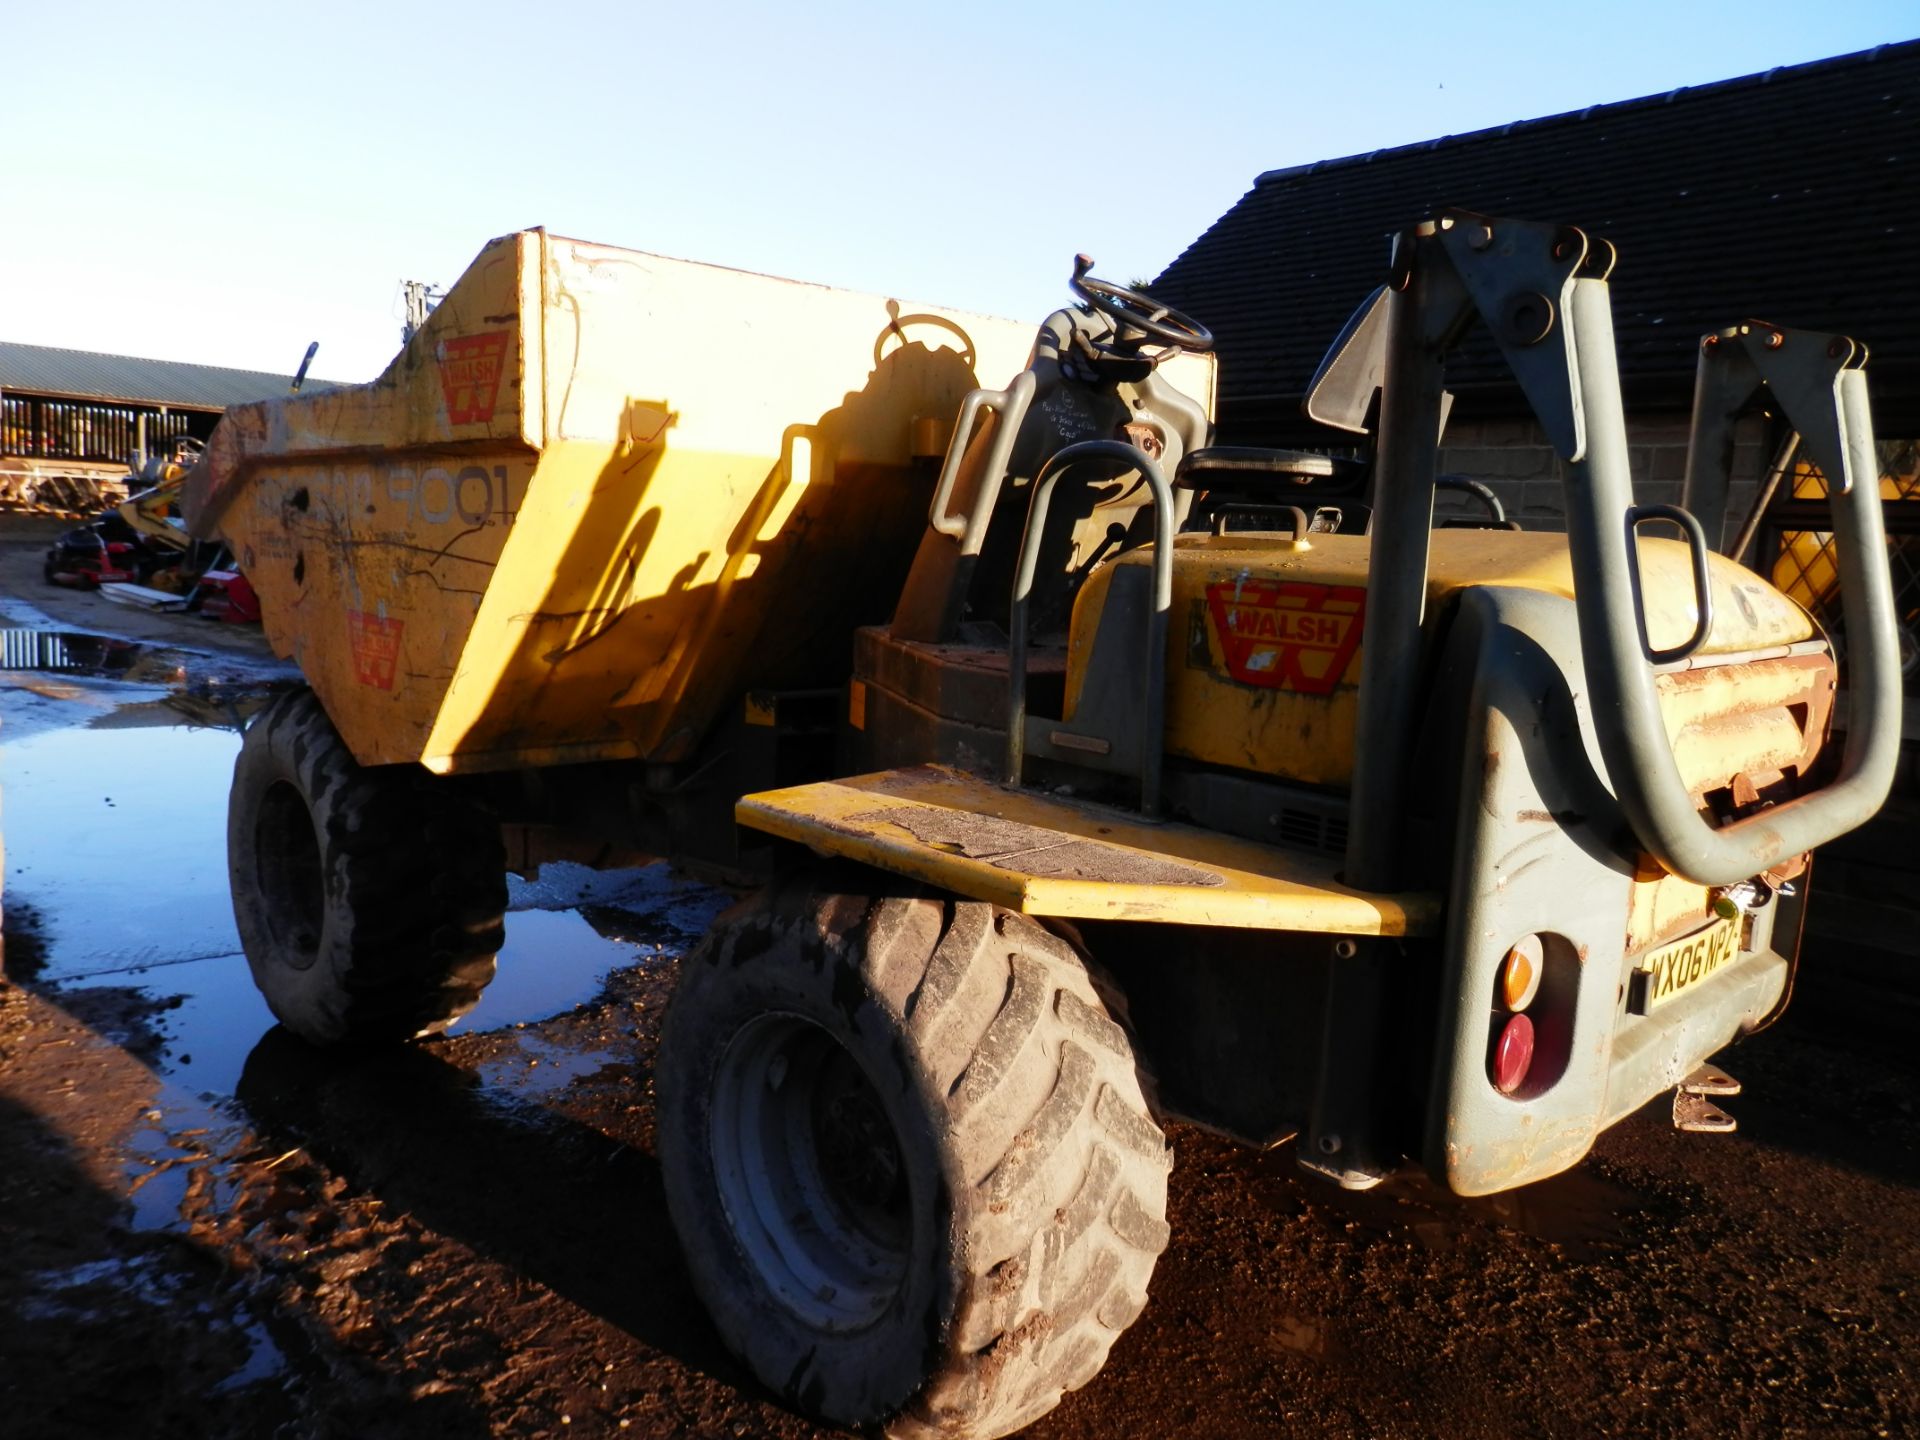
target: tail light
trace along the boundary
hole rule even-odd
[[[1562,1012],[1568,998],[1564,981],[1542,993],[1549,970],[1565,961],[1570,951],[1564,938],[1531,932],[1518,938],[1509,946],[1496,971],[1488,1037],[1490,1044],[1488,1057],[1489,1079],[1499,1093],[1510,1096],[1532,1095],[1554,1082],[1564,1064],[1569,1016]]]
[[[1508,1018],[1498,1037],[1493,1058],[1493,1083],[1502,1094],[1512,1095],[1524,1084],[1533,1062],[1535,1047],[1535,1035],[1532,1021],[1524,1014],[1514,1014]]]
[[[1509,1011],[1517,1013],[1526,1010],[1538,993],[1544,966],[1544,948],[1538,935],[1527,935],[1513,945],[1507,954],[1501,968],[1500,979],[1501,1000]]]

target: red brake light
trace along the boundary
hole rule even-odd
[[[1495,1087],[1502,1093],[1510,1095],[1516,1092],[1525,1081],[1534,1056],[1535,1036],[1532,1021],[1524,1014],[1515,1014],[1509,1018],[1496,1043],[1493,1061],[1493,1079]]]

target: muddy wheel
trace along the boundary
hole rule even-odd
[[[473,1007],[493,975],[506,905],[505,858],[497,822],[464,795],[416,766],[358,766],[310,691],[297,691],[277,698],[248,729],[236,764],[229,801],[228,858],[235,919],[254,979],[280,1023],[312,1043],[400,1041],[440,1030]]]
[[[1099,1372],[1113,1342],[1141,1311],[1154,1265],[1164,1246],[1169,1147],[1147,1110],[1127,1035],[1108,1015],[1075,948],[1025,917],[982,903],[943,898],[788,892],[731,911],[686,961],[665,1021],[658,1068],[659,1140],[669,1206],[696,1285],[728,1345],[796,1408],[841,1424],[877,1424],[892,1437],[998,1437],[1029,1424]]]

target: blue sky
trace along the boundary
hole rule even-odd
[[[1679,0],[1562,8],[1515,4],[1049,3],[916,6],[908,3],[504,4],[131,5],[109,0],[82,8],[13,4],[0,28],[7,73],[4,226],[0,226],[0,339],[286,371],[317,338],[316,375],[356,381],[376,374],[396,349],[401,279],[451,282],[488,237],[534,224],[592,240],[1036,321],[1061,301],[1073,253],[1084,249],[1114,278],[1155,274],[1268,169],[1426,139],[1867,48],[1920,32],[1920,10],[1907,3]]]

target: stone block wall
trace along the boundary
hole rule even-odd
[[[1534,420],[1528,418],[1451,423],[1444,438],[1440,463],[1442,473],[1457,474],[1489,484],[1501,498],[1510,516],[1530,530],[1565,530],[1564,502],[1558,460]],[[1629,422],[1629,464],[1637,504],[1679,504],[1684,480],[1688,433],[1688,420],[1682,416]],[[1723,544],[1736,537],[1773,458],[1766,444],[1765,419],[1755,415],[1739,431]],[[1477,513],[1479,506],[1465,497],[1443,493],[1435,510],[1438,515]]]

